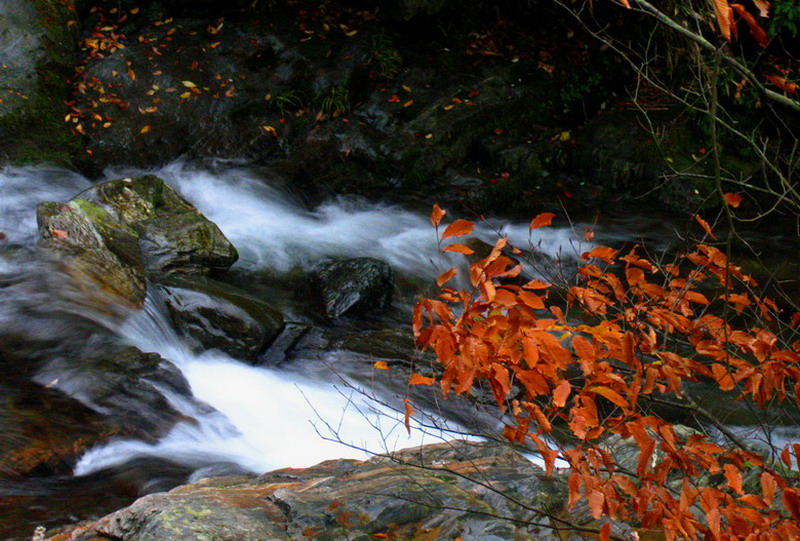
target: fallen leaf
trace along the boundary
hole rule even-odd
[[[149,132],[151,130],[151,126],[150,125],[146,125],[141,128],[139,133],[141,134],[145,134]]]

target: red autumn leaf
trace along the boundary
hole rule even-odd
[[[474,250],[462,244],[451,244],[442,249],[443,252],[453,252],[460,253],[465,255],[469,255],[474,254]]]
[[[434,204],[430,217],[431,223],[433,227],[438,228],[442,218],[446,215],[446,211],[440,208],[438,204]]]
[[[539,214],[532,220],[528,229],[532,230],[536,229],[540,227],[548,226],[551,224],[555,214],[551,212],[545,212]]]
[[[695,214],[693,216],[695,219],[701,226],[704,230],[712,239],[717,240],[717,238],[714,234],[712,230],[710,225],[702,218],[699,215]]]
[[[409,385],[424,385],[429,386],[435,384],[435,379],[430,377],[426,377],[421,375],[417,373],[413,373],[409,381]]]
[[[728,192],[723,195],[723,198],[726,204],[734,208],[738,208],[744,198],[739,194]]]
[[[474,223],[470,221],[460,219],[449,224],[442,235],[442,240],[452,237],[466,235],[472,232],[474,228]]]
[[[68,233],[64,230],[58,229],[52,229],[51,233],[53,237],[61,239],[65,239],[69,237]]]

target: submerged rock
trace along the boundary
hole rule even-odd
[[[212,270],[225,270],[238,259],[238,252],[218,227],[184,199],[171,187],[155,175],[147,175],[142,177],[121,179],[103,182],[79,194],[78,198],[86,199],[104,208],[121,221],[130,226],[138,233],[143,262],[147,273],[152,275],[178,273],[202,273]]]
[[[165,392],[190,400],[191,394],[189,384],[174,364],[154,353],[145,353],[134,347],[109,344],[100,344],[70,358],[55,358],[41,368],[35,378],[37,382],[61,391],[103,416],[108,425],[150,441],[164,434],[176,422],[187,418],[177,411],[165,396]]]
[[[284,328],[283,316],[266,302],[249,295],[245,291],[218,281],[199,276],[171,276],[160,285],[165,294],[165,303],[176,326],[184,333],[195,339],[206,349],[219,349],[238,359],[252,362],[271,344]]]
[[[324,264],[317,272],[318,284],[326,316],[334,319],[346,314],[359,314],[371,312],[381,312],[387,308],[391,300],[393,285],[393,277],[391,267],[385,262],[371,258],[356,258]]]
[[[332,540],[377,538],[410,539],[516,540],[523,539],[558,540],[558,533],[540,525],[547,519],[535,509],[557,512],[565,506],[566,486],[558,481],[547,479],[543,471],[520,455],[501,445],[455,441],[402,451],[390,457],[377,457],[364,462],[353,460],[331,460],[306,469],[282,469],[254,478],[233,477],[211,478],[164,493],[146,496],[127,508],[85,525],[74,527],[49,539],[83,541],[101,535],[129,540],[252,539],[294,540],[309,537]]]

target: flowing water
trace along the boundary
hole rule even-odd
[[[17,329],[43,344],[38,366],[100,333],[148,352],[155,352],[174,363],[189,383],[194,400],[165,388],[163,397],[186,418],[155,438],[117,437],[84,451],[71,472],[22,479],[0,480],[0,495],[9,498],[7,506],[0,505],[0,535],[23,535],[39,523],[57,523],[107,512],[144,493],[165,489],[208,474],[241,471],[262,472],[281,467],[302,467],[335,457],[361,457],[434,441],[470,430],[473,422],[490,429],[491,421],[471,419],[456,400],[442,407],[436,417],[413,423],[410,435],[405,429],[400,388],[379,384],[365,391],[362,383],[349,380],[346,365],[347,352],[300,351],[288,364],[272,367],[250,366],[216,351],[196,351],[174,331],[155,287],[149,292],[145,308],[124,319],[86,311],[83,304],[63,299],[52,279],[40,278],[53,270],[41,267],[35,252],[36,231],[35,208],[40,201],[67,201],[92,182],[71,172],[45,167],[0,170],[0,263],[0,326]],[[233,270],[240,275],[278,276],[311,269],[325,259],[370,256],[389,262],[403,284],[429,281],[458,260],[443,259],[428,217],[396,206],[370,204],[356,198],[335,199],[310,209],[271,172],[228,164],[201,165],[176,162],[156,172],[220,227],[241,254]],[[539,229],[530,234],[527,223],[509,224],[491,222],[478,224],[474,235],[490,245],[500,233],[516,246],[529,249],[552,271],[561,272],[590,245],[580,241],[583,225]],[[664,250],[675,236],[668,221],[642,216],[636,227],[620,219],[599,224],[595,243],[643,238],[652,249]],[[10,367],[0,351],[1,384],[31,379],[45,389],[62,375],[41,369],[29,375]],[[410,305],[401,301],[381,324],[409,330]],[[136,175],[138,171],[111,171],[108,178]],[[5,406],[0,422],[18,415]],[[414,297],[407,290],[399,299]]]
[[[277,468],[308,466],[333,457],[365,458],[369,455],[465,435],[466,428],[458,423],[470,417],[455,400],[443,407],[438,417],[424,419],[424,427],[413,418],[410,434],[405,430],[401,389],[378,384],[368,390],[348,379],[348,368],[340,369],[347,354],[335,351],[295,356],[290,364],[269,368],[247,365],[220,352],[194,350],[173,330],[156,288],[151,288],[144,308],[123,320],[84,309],[84,303],[64,296],[55,280],[40,277],[56,271],[41,265],[35,253],[36,232],[35,207],[40,201],[66,201],[93,183],[78,175],[51,167],[7,168],[0,173],[0,230],[6,236],[0,242],[0,324],[47,344],[36,355],[40,367],[31,374],[5,374],[9,381],[28,377],[45,388],[53,385],[97,411],[98,407],[78,391],[86,382],[64,383],[68,375],[47,364],[50,356],[63,356],[65,348],[111,334],[117,340],[160,355],[175,364],[190,385],[194,401],[165,387],[163,395],[186,418],[155,440],[120,436],[86,450],[70,473],[25,480],[0,480],[0,495],[10,498],[8,506],[0,508],[17,525],[0,524],[0,533],[21,535],[32,530],[34,525],[110,511],[86,495],[81,503],[73,500],[76,486],[85,494],[120,494],[106,500],[121,505],[135,495],[166,488],[211,473],[243,471],[262,472]],[[310,210],[270,172],[242,167],[197,166],[177,162],[156,172],[219,226],[241,253],[233,271],[243,274],[262,272],[269,276],[309,270],[325,259],[370,256],[389,262],[401,282],[429,281],[458,260],[442,257],[428,217],[396,206],[370,204],[355,198],[334,199]],[[540,230],[529,236],[527,224],[479,224],[474,236],[492,244],[499,232],[521,247],[534,243],[542,257],[549,260],[579,251],[572,231],[563,227]],[[410,306],[400,301],[386,324],[409,330]],[[136,175],[139,171],[115,171],[108,178]],[[57,516],[48,518],[47,507]]]

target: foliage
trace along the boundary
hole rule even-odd
[[[773,10],[771,22],[769,27],[772,34],[776,35],[784,31],[791,35],[792,38],[796,38],[798,34],[798,26],[800,26],[800,5],[793,0],[773,0],[772,5]]]
[[[775,539],[800,537],[800,487],[791,468],[800,466],[800,443],[778,449],[774,459],[755,452],[683,393],[684,383],[704,380],[761,408],[774,404],[800,403],[800,344],[793,327],[800,319],[800,312],[784,323],[776,303],[753,292],[756,283],[712,244],[699,243],[672,264],[660,265],[643,256],[639,245],[623,251],[598,245],[583,253],[575,284],[562,291],[541,280],[521,280],[523,266],[516,260],[525,254],[501,237],[488,256],[469,266],[470,289],[454,289],[446,285],[458,272],[452,267],[436,280],[442,292],[437,299],[423,299],[414,307],[413,330],[420,346],[434,351],[443,371],[437,379],[412,374],[409,384],[440,385],[443,394],[466,394],[481,381],[489,384],[499,409],[511,418],[503,433],[510,442],[534,444],[552,473],[557,457],[569,462],[569,505],[585,497],[594,517],[626,521],[648,529],[663,529],[667,539]],[[649,403],[671,397],[720,431],[728,441],[725,446],[700,433],[686,433],[648,411]],[[624,438],[639,447],[635,471],[626,470],[602,444],[609,437]],[[458,219],[446,227],[440,240],[470,234],[474,224]],[[556,448],[551,438],[559,425],[571,434],[570,444]],[[530,230],[549,225],[555,215],[544,212],[531,221]],[[442,251],[473,254],[468,246],[452,242]],[[444,212],[436,205],[430,219],[438,231]],[[739,206],[741,195],[725,194],[727,205]],[[600,539],[610,538],[610,522],[600,529]],[[706,221],[696,217],[708,236],[715,238]]]
[[[390,39],[383,33],[379,33],[370,37],[367,46],[368,55],[367,64],[372,70],[373,76],[384,79],[394,79],[399,73],[402,63],[402,58],[399,52]]]

